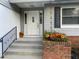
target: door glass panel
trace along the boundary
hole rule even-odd
[[[32,21],[34,24],[34,17],[32,17]]]
[[[27,24],[27,14],[25,12],[25,24]]]
[[[42,22],[43,16],[42,18],[43,14],[41,13],[39,13],[40,24],[42,24]]]

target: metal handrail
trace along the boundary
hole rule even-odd
[[[3,38],[14,29],[17,28],[16,26],[12,29],[0,39],[1,40]]]
[[[2,44],[2,58],[4,58],[4,55],[7,50],[11,45],[17,38],[17,27],[12,28],[7,34],[5,34],[0,40],[0,41]]]

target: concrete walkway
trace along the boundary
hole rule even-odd
[[[42,42],[42,38],[38,37],[26,37],[28,38],[19,39],[15,41],[5,54],[5,55],[4,59],[42,59],[42,47],[43,49]]]

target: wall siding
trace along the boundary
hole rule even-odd
[[[17,6],[13,4],[12,4],[7,0],[0,0],[0,4],[16,12],[20,13],[20,8]]]
[[[50,30],[54,29],[54,7],[46,7],[44,10],[44,30],[47,31],[52,31]]]
[[[59,32],[67,34],[67,36],[79,36],[79,28],[59,28],[57,29],[58,28],[53,29]],[[62,5],[61,8],[71,8],[75,7],[79,8],[79,5]]]
[[[24,32],[24,11],[25,10],[21,9],[20,20],[20,22],[21,32]]]
[[[59,29],[55,28],[54,30],[58,32],[64,33],[68,36],[79,36],[79,28],[57,28]]]
[[[9,1],[13,3],[22,2],[35,2],[46,1],[55,1],[53,0],[11,0]]]
[[[2,42],[0,42],[0,57],[2,57]]]
[[[20,15],[17,11],[16,13],[15,10],[11,8],[9,8],[9,5],[8,7],[7,2],[10,3],[6,0],[2,1],[3,0],[0,0],[0,38],[3,36],[14,27],[17,26],[17,32],[18,30],[17,34],[19,38],[18,32],[19,34],[20,30]]]
[[[49,8],[51,7],[46,7],[44,10],[44,27],[45,31],[52,31],[50,30],[55,31],[67,34],[67,36],[79,36],[79,28],[60,28],[62,27],[58,28],[54,28],[54,21],[55,23],[54,18],[54,7],[53,5],[51,9]],[[61,5],[61,9],[63,7],[78,7],[79,9],[79,5]],[[52,19],[52,29],[51,26],[51,19]],[[52,11],[52,13],[51,15],[50,10],[53,10]],[[51,17],[51,16],[52,15],[52,18],[49,17]]]

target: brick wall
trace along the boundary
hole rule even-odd
[[[79,59],[79,36],[68,36],[68,37],[72,44],[72,51],[74,51]]]
[[[70,43],[68,41],[67,43],[63,42],[44,42],[43,57],[43,59],[71,59],[71,50]]]
[[[68,36],[69,40],[71,41],[73,49],[74,48],[79,48],[79,36]]]

